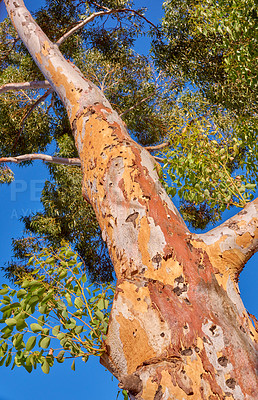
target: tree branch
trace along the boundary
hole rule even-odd
[[[145,149],[149,151],[155,150],[159,150],[168,146],[169,146],[169,142],[168,141],[161,144],[152,146],[146,146]]]
[[[0,94],[5,93],[12,90],[17,91],[23,89],[47,89],[51,88],[51,87],[50,83],[46,80],[44,81],[35,81],[29,82],[11,83],[5,84],[1,86],[0,87]]]
[[[47,162],[58,164],[66,165],[70,165],[81,166],[81,162],[79,158],[66,158],[53,156],[42,154],[24,154],[26,155],[22,155],[13,157],[4,157],[0,158],[0,163],[4,163],[11,162],[18,164],[25,161],[37,160],[41,160]]]
[[[130,12],[142,18],[149,24],[155,28],[159,35],[159,31],[157,27],[149,20],[140,13],[132,9],[127,8],[119,9],[109,9],[105,7],[101,7],[105,9],[104,11],[100,11],[92,14],[83,21],[82,21],[62,36],[56,43],[57,46],[59,46],[69,37],[84,26],[95,19],[96,17],[105,15],[109,15],[113,14],[120,13]]]
[[[26,112],[22,119],[21,123],[21,127],[17,136],[14,143],[13,147],[14,149],[16,145],[23,130],[24,124],[26,120],[37,106],[48,97],[48,95],[52,93],[53,91],[52,87],[49,88],[40,98],[33,103],[28,112]]]
[[[196,235],[204,244],[204,246],[200,246],[206,249],[210,259],[217,260],[213,265],[218,265],[221,273],[225,275],[233,275],[234,280],[238,279],[239,275],[246,263],[258,250],[258,198],[257,198],[245,206],[243,210],[214,229],[204,234]]]

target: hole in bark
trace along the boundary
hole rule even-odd
[[[188,298],[185,298],[184,300],[187,305],[191,305],[191,303]]]
[[[223,356],[218,358],[218,362],[221,366],[226,367],[228,363],[228,361],[227,357]]]
[[[200,349],[197,347],[195,347],[195,352],[198,353],[200,352]]]
[[[141,299],[142,298],[137,298],[137,301],[140,301]]]
[[[180,277],[175,278],[175,281],[179,283],[184,283],[184,279],[182,275],[178,276]]]
[[[193,352],[191,348],[186,348],[188,349],[183,349],[185,350],[180,351],[181,355],[185,356],[189,356],[193,354]]]
[[[230,379],[226,380],[226,384],[229,388],[234,389],[236,385],[236,382],[234,378],[228,378]]]
[[[199,264],[198,267],[200,269],[204,269],[204,266],[201,264]]]
[[[216,325],[212,325],[210,329],[209,329],[212,333],[214,336],[214,331],[216,330],[217,326]]]
[[[159,335],[162,337],[166,336],[165,335],[165,333],[163,332]]]

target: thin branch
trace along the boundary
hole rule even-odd
[[[145,149],[149,151],[155,150],[159,150],[164,148],[168,146],[169,146],[169,142],[167,142],[169,141],[165,142],[161,144],[153,146],[146,146]]]
[[[84,20],[79,23],[60,38],[58,40],[56,43],[57,46],[59,46],[69,37],[84,26],[95,19],[96,17],[105,15],[109,15],[119,13],[131,12],[138,16],[142,18],[149,24],[155,28],[157,31],[159,35],[160,33],[157,27],[149,20],[140,13],[132,9],[127,8],[119,9],[108,9],[105,7],[101,7],[106,9],[104,10],[106,11],[100,11],[92,14]]]
[[[24,126],[24,124],[26,120],[37,106],[48,97],[48,95],[52,93],[54,89],[50,88],[36,101],[33,103],[28,112],[26,112],[22,119],[21,123],[21,127],[13,145],[13,147],[14,149],[16,145],[23,130]]]
[[[11,162],[18,164],[25,161],[37,160],[41,160],[47,162],[58,164],[66,165],[70,165],[81,166],[81,162],[79,158],[67,158],[52,156],[44,154],[24,154],[26,155],[22,155],[13,157],[4,157],[0,158],[0,163],[4,163]]]
[[[51,87],[50,83],[46,80],[44,81],[37,81],[27,82],[11,83],[5,84],[1,86],[0,87],[0,94],[5,93],[12,90],[17,91],[23,89],[47,89],[51,88]]]
[[[154,159],[159,162],[164,163],[165,163],[166,160],[160,157],[154,156]]]

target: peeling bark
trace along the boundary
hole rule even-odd
[[[184,399],[201,400],[221,400],[227,398],[237,400],[254,400],[258,398],[257,367],[257,334],[239,296],[236,279],[244,264],[257,249],[257,201],[251,203],[235,217],[205,235],[192,235],[159,181],[154,158],[130,138],[122,121],[99,89],[84,77],[76,67],[64,59],[56,45],[52,44],[36,24],[20,0],[6,0],[8,12],[18,32],[40,69],[62,100],[67,110],[82,166],[83,176],[83,193],[93,206],[112,259],[117,278],[117,284],[106,343],[107,351],[100,361],[120,380],[120,386],[129,391],[131,397],[139,400]]]

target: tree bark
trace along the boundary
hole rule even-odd
[[[21,0],[5,0],[8,12],[17,31],[40,69],[65,104],[70,121],[83,170],[83,194],[93,206],[112,259],[117,278],[117,284],[106,343],[106,353],[100,361],[120,380],[120,386],[129,391],[131,397],[138,400],[183,399],[201,400],[243,399],[254,400],[258,398],[257,367],[257,333],[242,303],[237,286],[237,278],[246,261],[257,250],[258,236],[258,201],[254,201],[236,216],[219,227],[203,235],[191,234],[159,181],[155,161],[149,153],[131,139],[122,121],[99,89],[84,77],[74,65],[64,59],[57,46],[51,43],[32,18]]]

